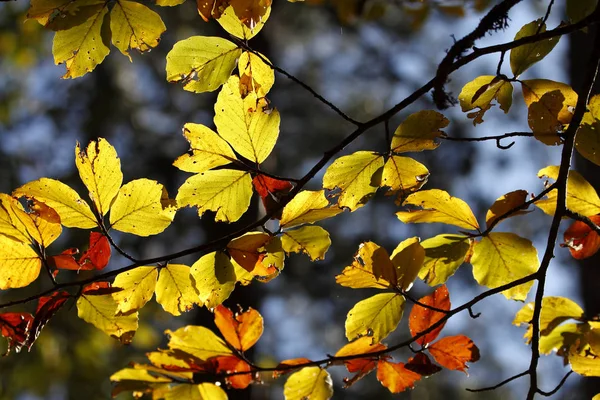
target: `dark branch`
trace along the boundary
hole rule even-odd
[[[565,215],[577,221],[583,222],[584,223],[594,231],[598,234],[600,235],[600,226],[596,225],[590,218],[582,215],[578,213],[572,211],[568,209],[565,210]]]
[[[529,370],[526,370],[518,374],[506,379],[499,383],[493,386],[476,389],[471,389],[469,388],[465,389],[470,392],[481,392],[495,390],[517,379],[527,375],[529,374]]]
[[[560,390],[565,383],[569,377],[573,373],[572,369],[571,371],[567,372],[556,387],[552,390],[548,392],[543,391],[540,389],[537,390],[537,393],[541,394],[542,396],[549,397],[553,395]]]

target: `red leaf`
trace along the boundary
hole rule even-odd
[[[429,376],[434,374],[442,370],[442,368],[432,363],[428,356],[422,352],[409,359],[407,363],[405,364],[405,368],[421,375],[422,376]]]
[[[446,368],[452,370],[459,370],[465,372],[468,367],[465,363],[470,362],[474,362],[478,361],[480,357],[479,350],[471,339],[463,335],[458,335],[441,339],[435,343],[431,344],[428,349],[430,353],[434,358],[437,363]]]
[[[263,318],[257,311],[251,308],[244,312],[235,314],[229,309],[221,304],[215,310],[215,323],[226,341],[230,345],[236,349],[242,351],[246,351],[255,344],[263,333]]]
[[[90,232],[90,244],[87,251],[83,253],[79,260],[80,269],[95,269],[100,270],[106,267],[110,259],[111,253],[110,243],[107,238],[98,232]]]
[[[3,337],[7,338],[8,342],[8,347],[6,352],[3,356],[8,355],[13,348],[18,353],[25,344],[26,341],[29,334],[29,330],[33,321],[33,316],[28,313],[4,313],[0,315],[0,332]]]
[[[405,363],[391,363],[387,361],[379,361],[377,369],[377,378],[381,383],[381,384],[387,388],[393,393],[398,393],[410,388],[414,388],[414,384],[421,379],[421,375],[418,374],[405,368]]]
[[[568,247],[571,254],[575,259],[585,259],[595,254],[600,248],[600,236],[586,224],[580,221],[576,221],[564,232],[564,247]],[[596,225],[600,224],[600,215],[590,216],[590,220]]]
[[[71,248],[64,250],[61,254],[53,256],[48,256],[47,261],[50,266],[56,269],[74,270],[78,270],[82,269],[82,268],[75,259],[73,255],[79,254],[79,250],[76,248]]]
[[[86,286],[83,290],[81,294],[88,295],[103,295],[115,293],[124,290],[121,288],[115,287],[111,287],[110,282],[96,282]]]
[[[440,312],[415,304],[411,311],[409,319],[409,326],[410,332],[413,337],[424,331],[444,317],[444,313]],[[428,306],[447,311],[449,311],[451,306],[448,291],[446,285],[442,285],[431,294],[420,299],[419,302]],[[445,324],[445,322],[415,341],[423,347],[424,346],[436,339]]]
[[[39,301],[33,322],[30,328],[30,332],[26,342],[27,347],[30,349],[33,344],[38,337],[44,327],[49,321],[60,309],[69,298],[70,294],[66,291],[54,292],[51,296],[40,297]]]
[[[257,175],[253,180],[253,184],[257,192],[260,196],[267,213],[270,214],[272,210],[278,207],[280,200],[294,187],[290,181],[276,179],[263,175]]]
[[[225,378],[228,384],[235,389],[243,389],[249,386],[253,381],[253,373],[249,364],[245,361],[233,355],[229,356],[220,356],[213,359],[217,364],[217,373],[230,373],[249,372],[246,374],[239,374],[228,376]]]

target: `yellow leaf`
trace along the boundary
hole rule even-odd
[[[508,212],[525,203],[527,200],[528,193],[524,190],[515,190],[517,191],[510,192],[497,199],[486,213],[486,226],[489,228],[491,224],[495,222],[499,218]],[[505,218],[507,218],[528,213],[528,211],[522,210],[514,212]]]
[[[33,238],[40,243],[41,239],[37,234],[37,230],[32,220],[25,211],[20,203],[14,198],[6,194],[0,193],[0,234],[7,236],[21,242],[27,243],[31,241],[32,235],[37,235]]]
[[[186,1],[184,0],[156,0],[156,5],[165,7],[166,6],[170,7],[179,5],[184,3]]]
[[[129,49],[136,49],[141,52],[145,52],[157,46],[160,40],[160,36],[165,32],[166,28],[162,20],[159,15],[144,5],[139,3],[123,0],[117,0],[114,4],[110,16],[110,25],[112,36],[112,43],[125,55],[131,60],[129,53]]]
[[[404,297],[396,293],[381,293],[358,302],[348,313],[345,324],[346,337],[351,340],[364,335],[372,336],[375,343],[379,342],[395,330],[402,317],[405,301]]]
[[[567,196],[566,203],[569,210],[589,217],[600,213],[600,198],[591,184],[582,176],[576,171],[570,170],[568,175],[567,192]],[[547,199],[538,201],[534,204],[548,215],[554,215],[556,207],[557,194],[557,190],[553,190],[547,194]],[[539,178],[545,177],[555,180],[558,176],[559,166],[549,166],[537,172]]]
[[[323,260],[327,251],[331,244],[329,233],[324,229],[318,226],[305,226],[298,229],[289,231],[284,231],[281,239],[283,248],[286,253],[294,252],[297,253],[304,253],[308,255],[312,261]]]
[[[123,289],[112,294],[113,299],[117,302],[117,313],[122,314],[126,314],[141,309],[151,298],[154,293],[158,276],[157,268],[145,266],[146,267],[140,267],[121,273],[117,275],[112,286]]]
[[[75,149],[75,159],[77,168],[81,179],[89,191],[89,196],[101,216],[106,215],[111,207],[111,204],[118,192],[123,180],[120,161],[116,151],[105,139],[100,138],[96,141],[91,141],[85,152],[81,150],[78,142]]]
[[[42,202],[56,211],[60,217],[61,224],[68,227],[73,227],[87,229],[93,228],[97,226],[97,222],[95,217],[88,205],[73,189],[59,181],[47,178],[43,178],[30,182],[13,191],[13,196],[25,196],[29,198],[34,198]]]
[[[179,207],[192,206],[198,207],[198,213],[201,217],[205,211],[212,211],[216,212],[215,221],[233,222],[236,221],[242,216],[249,206],[252,193],[252,181],[249,173],[243,171],[231,170],[211,170],[193,176],[187,179],[179,189],[176,200]]]
[[[196,93],[214,91],[227,81],[236,65],[237,60],[242,51],[233,42],[217,37],[194,36],[176,43],[166,57],[166,66],[167,82],[183,82],[185,90],[191,91]]]
[[[240,79],[234,75],[229,78],[219,93],[214,107],[215,111],[214,122],[221,137],[228,141],[237,153],[254,162],[261,163],[267,158],[274,148],[279,134],[280,116],[277,110],[263,110],[256,93],[250,92],[244,98],[240,92]]]
[[[384,163],[383,157],[376,153],[365,151],[360,151],[350,155],[341,157],[334,161],[334,163],[328,167],[323,178],[323,186],[328,189],[333,189],[337,187],[341,190],[338,202],[339,207],[347,207],[353,211],[365,205],[368,200],[372,197],[380,185],[381,179],[381,174]]]
[[[131,368],[124,368],[110,376],[110,380],[114,382],[125,381],[131,381],[154,382],[171,382],[171,379],[163,376],[157,376],[150,374],[147,370]]]
[[[93,325],[107,334],[119,340],[124,344],[130,343],[138,327],[138,313],[134,312],[127,315],[116,315],[118,312],[118,304],[113,298],[111,294],[96,295],[83,293],[77,301],[78,317]]]
[[[168,345],[170,349],[182,351],[191,355],[201,360],[206,360],[212,357],[231,354],[231,350],[227,346],[225,342],[209,329],[201,326],[185,326],[173,332],[167,329],[166,334],[170,336]]]
[[[513,74],[516,78],[533,65],[543,59],[546,55],[550,53],[560,40],[560,36],[520,46],[511,50],[510,57],[510,63]],[[523,26],[515,36],[514,40],[535,35],[546,31],[546,25],[541,18]]]
[[[333,387],[331,377],[326,370],[316,366],[314,367],[305,367],[289,376],[284,386],[284,394],[285,400],[329,400],[333,395]]]
[[[559,326],[554,329],[548,334],[540,337],[539,344],[539,349],[541,354],[548,354],[559,351],[563,348],[568,348],[570,338],[577,338],[580,334],[580,328],[583,324],[568,323]]]
[[[596,377],[600,376],[600,357],[588,356],[590,357],[583,356],[575,353],[571,353],[568,358],[570,364],[573,371],[580,375],[585,376],[591,376]]]
[[[156,301],[162,305],[163,309],[173,315],[177,316],[192,309],[195,304],[201,303],[194,285],[194,282],[191,277],[191,267],[179,264],[168,264],[161,269],[156,288]]]
[[[332,217],[343,212],[343,209],[335,206],[331,207],[328,200],[326,198],[323,190],[319,191],[301,191],[284,207],[279,225],[283,228],[289,228],[307,223],[312,223]]]
[[[267,60],[265,56],[259,53],[260,57],[258,55],[251,52],[246,51],[242,53],[238,62],[238,68],[240,79],[240,92],[244,97],[250,92],[254,92],[259,97],[265,97],[275,82],[274,70],[261,59],[261,57]]]
[[[190,149],[193,154],[185,154],[177,158],[173,164],[175,166],[181,170],[188,172],[198,173],[206,171],[216,167],[226,165],[237,158],[228,143],[209,128],[200,124],[188,123],[184,125],[184,135],[190,144]]]
[[[104,3],[104,0],[80,0],[76,1],[68,0],[32,0],[27,14],[27,18],[35,19],[46,28],[55,31],[69,29],[75,26],[83,23],[91,16],[97,12],[97,5]]]
[[[512,233],[499,233],[493,232],[475,244],[472,257],[470,261],[473,267],[473,275],[479,284],[493,289],[536,272],[539,267],[539,262],[536,249],[530,241]],[[525,300],[533,282],[529,282],[503,292],[507,298],[521,301]]]
[[[479,230],[479,225],[468,204],[462,200],[458,198],[450,196],[446,191],[436,189],[415,192],[405,199],[404,205],[408,205],[417,206],[423,208],[410,211],[401,211],[396,213],[397,217],[404,223],[442,223],[454,225],[463,228],[471,230]]]
[[[200,301],[209,309],[214,308],[220,304],[229,297],[235,286],[236,278],[234,267],[228,257],[223,252],[213,252],[202,257],[193,264],[191,268],[191,274],[195,282],[195,285],[198,292]]]
[[[423,151],[424,150],[432,150],[438,147],[439,143],[434,140],[445,135],[441,129],[447,127],[450,121],[440,113],[432,110],[424,110],[409,115],[399,126],[394,133],[391,144],[391,150],[396,153]]]
[[[250,272],[253,271],[257,264],[261,261],[264,256],[264,246],[270,241],[271,237],[269,234],[261,232],[249,232],[242,236],[234,239],[227,244],[227,249],[230,256],[240,265],[246,270]]]
[[[563,130],[563,124],[559,121],[559,117],[565,98],[563,94],[558,90],[554,90],[543,94],[539,100],[530,104],[528,111],[528,123],[536,139],[547,145],[557,145],[562,143],[562,139],[557,133]]]
[[[535,102],[540,102],[544,94],[559,90],[564,97],[563,105],[557,116],[557,121],[564,125],[569,123],[573,115],[573,111],[577,103],[577,94],[568,84],[542,79],[535,79],[521,81],[523,94],[526,105],[529,107]]]
[[[54,61],[56,65],[65,63],[66,67],[66,73],[62,78],[76,78],[84,75],[88,72],[94,70],[97,65],[101,63],[110,51],[108,45],[110,40],[102,28],[105,17],[108,12],[108,7],[107,2],[94,6],[94,13],[83,23],[68,29],[56,32],[53,43],[53,49]]]
[[[46,248],[58,238],[62,231],[62,227],[60,223],[60,218],[56,212],[56,211],[42,203],[34,200],[32,205],[30,205],[31,212],[25,216],[32,221],[35,231],[28,229],[32,237],[41,245]]]
[[[38,255],[29,244],[20,242],[0,234],[0,290],[24,287],[28,285],[38,277],[42,263]]]
[[[164,400],[180,400],[184,399],[189,400],[227,400],[228,398],[226,392],[220,387],[212,383],[203,383],[198,385],[186,384],[182,384],[174,386],[171,386],[170,390],[164,394]]]
[[[396,283],[397,277],[395,269],[389,258],[387,251],[376,244],[372,242],[366,242],[361,244],[352,264],[344,269],[341,274],[336,276],[336,282],[342,286],[353,288],[373,288],[384,289],[392,286],[391,282]]]
[[[246,40],[250,39],[260,32],[271,13],[271,7],[268,8],[260,21],[252,28],[250,28],[239,19],[232,6],[226,8],[222,15],[217,20],[220,25],[230,34],[238,38]]]
[[[586,112],[583,118],[582,123],[579,128],[575,140],[575,146],[578,152],[584,157],[597,165],[600,165],[600,94],[592,97],[588,104],[588,112]]]
[[[274,267],[279,271],[283,270],[284,266],[285,257],[285,253],[283,249],[280,237],[273,237],[269,243],[265,247],[266,254],[261,263],[267,268]]]
[[[414,237],[402,241],[396,248],[390,257],[393,265],[397,268],[397,280],[396,285],[407,292],[412,286],[415,279],[416,279],[423,264],[425,256],[425,251],[420,243],[420,239],[418,237]]]
[[[421,244],[425,251],[425,256],[422,268],[419,272],[419,278],[423,279],[429,286],[436,286],[445,283],[456,271],[464,262],[471,246],[467,237],[460,235],[455,235],[443,234],[423,241]]]
[[[155,181],[143,178],[132,181],[122,186],[118,192],[113,204],[110,215],[110,220],[111,228],[140,236],[145,236],[154,235],[162,232],[172,223],[176,210],[173,201],[168,198],[168,194],[163,185]]]
[[[504,112],[507,114],[512,104],[512,98],[513,88],[511,83],[503,80],[504,79],[494,76],[480,76],[465,85],[458,97],[463,112],[467,112],[475,109],[479,109],[466,115],[469,118],[473,118],[473,124],[476,125],[482,123],[485,112],[493,106],[492,102],[496,100]]]
[[[417,191],[426,183],[429,176],[429,171],[424,165],[411,158],[396,156],[390,156],[384,166],[381,183],[381,187],[389,187],[389,191],[385,195],[398,195],[397,203],[399,204],[402,198],[413,192]]]
[[[540,316],[540,323],[539,327],[541,336],[547,336],[564,321],[571,319],[580,320],[584,315],[583,309],[576,303],[568,298],[560,297],[544,297],[542,300],[542,308]],[[521,308],[516,315],[513,324],[517,326],[524,324],[528,325],[527,330],[524,336],[527,340],[527,344],[531,342],[532,332],[531,322],[533,317],[534,303],[530,302]]]

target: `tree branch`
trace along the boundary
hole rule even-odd
[[[473,389],[467,388],[466,391],[473,392],[473,393],[480,392],[489,391],[497,389],[521,377],[525,376],[529,374],[529,370],[527,370],[508,378],[497,384],[493,386],[481,388],[479,389]]]

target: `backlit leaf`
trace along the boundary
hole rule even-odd
[[[117,0],[115,3],[110,15],[110,27],[112,35],[112,42],[122,53],[130,58],[129,53],[129,49],[136,49],[142,52],[148,51],[157,46],[160,40],[160,36],[165,32],[166,28],[162,20],[159,15],[144,5],[139,3],[125,0]]]
[[[252,184],[250,174],[244,171],[230,170],[211,170],[193,176],[187,179],[179,189],[176,200],[179,207],[192,206],[198,207],[198,213],[201,217],[207,210],[216,212],[215,221],[233,222],[239,219],[249,206],[252,193]]]
[[[367,335],[372,336],[374,342],[379,342],[390,334],[395,329],[402,317],[405,300],[403,296],[395,293],[381,293],[358,302],[348,313],[345,324],[346,336],[348,340],[352,340],[362,335]]]
[[[337,204],[341,207],[347,207],[353,211],[365,205],[368,200],[372,197],[380,185],[381,179],[381,174],[384,163],[383,157],[376,153],[365,151],[360,151],[350,155],[341,157],[334,161],[334,163],[328,167],[323,178],[323,186],[328,189],[340,188],[340,194]]]
[[[384,289],[391,286],[391,281],[395,285],[397,278],[394,267],[389,258],[387,251],[376,244],[372,242],[366,242],[361,244],[352,264],[344,269],[341,274],[336,276],[336,282],[342,286],[353,288],[373,288]]]
[[[540,336],[548,336],[556,327],[565,321],[571,319],[580,320],[584,315],[584,310],[576,303],[568,298],[551,296],[542,298],[542,308],[540,316]],[[521,308],[516,315],[513,324],[517,326],[524,324],[528,325],[527,330],[524,336],[527,340],[527,343],[530,343],[532,335],[532,329],[531,322],[533,317],[534,307],[534,303],[530,302]]]
[[[83,23],[90,17],[98,12],[98,5],[103,3],[103,0],[80,0],[76,1],[68,0],[34,0],[30,2],[30,7],[27,14],[27,18],[35,19],[46,28],[56,31],[68,29],[72,28]]]
[[[289,376],[284,386],[284,394],[285,400],[329,400],[333,395],[333,387],[331,377],[327,371],[319,367],[306,367],[294,373]]]
[[[184,135],[190,144],[191,154],[184,154],[178,157],[173,164],[175,166],[181,170],[188,172],[198,173],[206,171],[219,166],[227,165],[233,160],[237,159],[229,144],[212,130],[204,125],[199,124],[187,123],[183,127]]]
[[[30,182],[13,191],[14,196],[24,196],[37,199],[56,211],[60,217],[62,225],[69,227],[75,227],[85,229],[93,228],[97,226],[97,222],[95,217],[88,205],[73,189],[61,182],[53,179],[46,178],[42,178],[35,181]]]
[[[581,221],[576,221],[564,232],[564,246],[568,247],[571,254],[575,259],[583,259],[593,256],[600,248],[600,236],[585,223]],[[596,224],[600,224],[600,215],[590,216],[591,221]]]
[[[47,247],[55,241],[60,235],[62,231],[62,227],[60,223],[60,218],[56,211],[41,202],[34,200],[30,207],[31,212],[26,216],[32,220],[35,229],[35,233],[29,228],[28,230],[33,238],[40,244],[45,247]],[[30,226],[28,223],[26,226]]]
[[[233,7],[228,7],[216,21],[230,34],[238,38],[246,40],[253,38],[257,34],[258,34],[263,27],[271,12],[271,7],[269,6],[264,11],[258,20],[253,20],[252,25],[248,25],[240,19]],[[235,3],[239,3],[242,9],[244,7],[243,3],[248,3],[249,0],[232,0],[230,4],[234,5]],[[270,0],[266,1],[270,4]],[[248,19],[247,22],[251,22]]]
[[[567,124],[570,122],[573,115],[573,111],[577,103],[577,94],[569,85],[559,82],[543,79],[534,79],[521,81],[523,94],[526,105],[529,107],[535,102],[540,102],[544,94],[558,90],[564,97],[564,99],[562,107],[558,113],[556,120],[563,124]],[[541,105],[544,105],[543,100]]]
[[[468,366],[465,364],[468,362],[474,362],[478,361],[480,357],[479,350],[472,340],[463,335],[456,335],[458,336],[445,337],[430,345],[428,349],[430,353],[438,364],[446,368],[452,370],[458,370],[467,373]]]
[[[96,5],[93,9],[94,13],[83,23],[68,29],[56,32],[54,38],[52,52],[54,56],[55,65],[66,64],[66,72],[63,78],[76,78],[84,75],[88,72],[94,70],[96,66],[102,62],[109,52],[109,42],[110,38],[103,29],[103,24],[108,11],[108,5],[104,3]]]
[[[195,284],[191,277],[191,267],[179,264],[167,264],[165,267],[161,268],[158,280],[155,288],[156,294],[156,301],[161,304],[164,310],[176,316],[193,308],[195,304],[201,303],[195,288]]]
[[[122,288],[123,290],[112,294],[113,299],[118,303],[117,312],[122,314],[126,314],[132,311],[136,311],[143,307],[151,298],[154,293],[158,276],[158,270],[154,267],[140,267],[118,274],[113,283],[114,287]]]
[[[528,111],[528,123],[536,139],[547,145],[557,145],[562,143],[562,138],[556,133],[563,130],[563,124],[559,121],[559,117],[565,98],[563,94],[558,90],[554,90],[543,94],[539,100],[530,104]]]
[[[512,100],[513,88],[511,82],[508,82],[499,77],[487,75],[485,76],[480,76],[465,85],[458,97],[463,112],[467,112],[476,109],[478,110],[468,113],[467,117],[473,119],[473,125],[482,124],[484,115],[493,105],[492,101],[496,100],[503,111],[507,114],[512,104]]]
[[[414,337],[423,332],[444,317],[446,314],[442,312],[433,310],[422,306],[416,303],[412,309],[409,318],[409,329],[412,336]],[[423,297],[419,299],[419,303],[441,310],[450,311],[451,305],[449,295],[446,285],[442,285],[431,294]],[[445,322],[432,330],[415,341],[420,345],[425,346],[435,340],[445,325]]]
[[[579,354],[575,354],[571,353],[568,358],[572,370],[578,374],[583,376],[587,376],[600,377],[600,358],[592,355],[588,356],[584,356]]]
[[[282,361],[276,366],[277,370],[273,372],[273,378],[278,378],[278,377],[290,372],[294,369],[285,367],[292,367],[298,365],[310,363],[313,362],[309,359],[305,358],[297,358],[293,359],[290,359]]]
[[[473,275],[479,284],[493,289],[536,272],[539,267],[539,262],[536,249],[530,241],[512,233],[499,233],[493,232],[474,245],[473,254],[470,261],[473,266]],[[533,282],[528,282],[503,292],[507,298],[521,301],[525,300]]]
[[[29,232],[31,230],[35,231],[32,220],[28,216],[19,202],[11,196],[0,192],[0,235],[4,235],[21,242],[29,242],[31,239]]]
[[[265,250],[260,250],[270,241],[271,237],[269,234],[261,232],[250,232],[229,242],[227,246],[227,250],[230,256],[241,266],[246,270],[250,272],[254,270],[256,266],[264,257]]]
[[[476,219],[467,203],[458,198],[450,196],[447,192],[437,189],[431,189],[417,192],[409,195],[403,204],[415,206],[423,208],[410,211],[401,211],[396,213],[397,217],[404,223],[444,223],[453,225],[470,230],[478,230],[479,226]]]
[[[587,159],[597,165],[600,165],[600,96],[596,95],[591,98],[588,104],[588,112],[585,113],[581,124],[578,129],[575,141],[575,147],[580,154]]]
[[[166,66],[167,82],[183,82],[185,90],[198,93],[203,92],[214,91],[227,81],[236,65],[237,60],[241,53],[241,49],[236,45],[228,40],[216,37],[193,36],[176,43],[166,57]]]
[[[486,214],[486,225],[488,228],[500,217],[525,203],[528,195],[527,191],[523,190],[515,190],[517,191],[510,192],[498,198],[490,208]],[[514,212],[506,217],[507,218],[528,213],[523,208],[521,210]]]
[[[284,207],[280,224],[282,228],[288,228],[307,223],[312,223],[332,217],[344,211],[337,206],[330,207],[329,202],[326,198],[323,190],[319,191],[301,191]]]
[[[376,368],[378,360],[380,356],[373,356],[369,357],[368,353],[378,352],[387,349],[387,346],[380,343],[372,343],[372,338],[368,336],[363,336],[344,346],[335,354],[335,357],[341,357],[353,355],[365,354],[365,356],[361,358],[347,360],[343,361],[347,369],[351,373],[358,373],[352,379],[344,379],[345,387],[349,387],[371,371]]]
[[[33,316],[28,313],[19,313],[11,312],[9,313],[4,313],[0,314],[0,334],[7,339],[8,343],[6,353],[2,355],[4,356],[8,355],[13,348],[18,353],[25,344],[29,333],[29,329],[33,321]]]
[[[310,257],[311,261],[322,260],[324,259],[325,255],[331,244],[329,233],[324,229],[318,226],[304,226],[299,229],[284,231],[281,238],[283,250],[287,253],[295,252],[296,253],[305,253]]]
[[[393,393],[399,393],[408,389],[412,389],[417,381],[421,379],[421,375],[405,368],[405,363],[393,363],[383,360],[378,362],[377,373],[377,378],[381,383],[385,387]]]
[[[466,236],[442,234],[423,241],[421,244],[425,251],[425,256],[422,268],[419,272],[419,278],[423,279],[429,286],[435,286],[445,283],[465,261],[471,246],[470,241]]]
[[[260,56],[251,52],[246,51],[242,53],[238,62],[238,67],[240,79],[240,92],[244,98],[249,92],[255,92],[258,97],[265,97],[273,85],[275,80],[273,68],[265,63],[260,57],[267,59],[261,53]]]
[[[215,317],[215,323],[228,344],[240,351],[245,351],[252,347],[258,340],[261,336],[263,332],[263,318],[257,311],[251,308],[244,312],[234,313],[223,305],[218,305],[214,311]]]
[[[24,287],[28,285],[38,277],[41,268],[42,262],[38,255],[29,244],[17,241],[6,236],[0,234],[0,290]]]
[[[570,170],[568,175],[567,190],[567,197],[566,201],[568,209],[572,211],[588,217],[593,215],[600,214],[600,199],[593,186],[581,175],[577,171]],[[556,208],[556,199],[557,197],[556,190],[553,190],[547,194],[547,198],[536,202],[535,205],[542,209],[546,214],[553,215]],[[559,166],[549,166],[538,171],[538,178],[546,177],[550,179],[556,180],[559,172]]]
[[[568,324],[563,324],[555,328],[548,334],[540,337],[539,344],[540,354],[550,354],[552,351],[557,352],[564,348],[569,348],[569,337],[579,337],[581,324],[567,323]]]
[[[214,308],[220,304],[229,297],[235,286],[236,280],[236,276],[234,268],[228,257],[223,252],[213,252],[202,257],[192,265],[191,274],[195,282],[195,285],[198,292],[200,301],[209,309]]]
[[[415,279],[416,279],[423,264],[425,253],[425,249],[421,246],[419,237],[414,237],[405,240],[398,245],[390,257],[393,265],[397,268],[396,274],[397,278],[396,285],[403,290],[408,291],[412,286]]]
[[[84,291],[77,301],[78,317],[93,325],[107,334],[119,340],[124,344],[130,343],[138,327],[138,313],[134,312],[127,315],[117,315],[118,311],[118,304],[113,298],[111,294],[96,294],[92,292],[88,292]]]
[[[229,356],[220,356],[211,360],[217,364],[217,372],[225,373],[230,375],[225,377],[225,380],[229,386],[235,389],[246,389],[254,380],[254,372],[252,372],[252,367],[244,360],[234,355]],[[242,372],[248,372],[245,374]]]
[[[89,248],[81,256],[78,262],[80,269],[86,270],[90,270],[94,269],[99,270],[104,269],[108,264],[111,254],[111,249],[109,241],[105,236],[98,232],[90,232]]]
[[[510,63],[513,74],[517,77],[533,65],[543,59],[546,55],[550,53],[560,40],[559,36],[516,47],[510,51]],[[546,31],[546,25],[541,18],[523,26],[516,35],[514,40],[535,35]]]
[[[206,360],[212,357],[231,354],[231,350],[227,347],[226,343],[207,328],[200,326],[185,326],[173,332],[169,330],[165,331],[170,338],[168,345],[171,350],[179,350],[189,354],[201,360]]]
[[[214,107],[215,111],[214,122],[221,137],[228,141],[236,152],[253,162],[261,163],[268,157],[275,145],[279,134],[280,116],[278,110],[264,110],[255,93],[249,93],[244,98],[240,92],[240,79],[234,75],[229,78],[219,93]]]
[[[440,113],[432,110],[424,110],[409,115],[399,126],[394,133],[391,144],[391,150],[396,153],[423,151],[424,150],[432,150],[438,147],[439,143],[434,140],[445,135],[441,129],[448,126],[449,120]]]
[[[42,330],[49,321],[55,315],[71,296],[67,291],[58,291],[51,294],[53,295],[40,297],[33,321],[29,329],[29,330],[26,342],[27,347],[30,349],[39,336]]]
[[[429,174],[428,169],[422,164],[411,158],[392,155],[386,162],[382,174],[381,185],[390,188],[386,195],[397,195],[399,203],[407,195],[420,189],[427,181]]]

